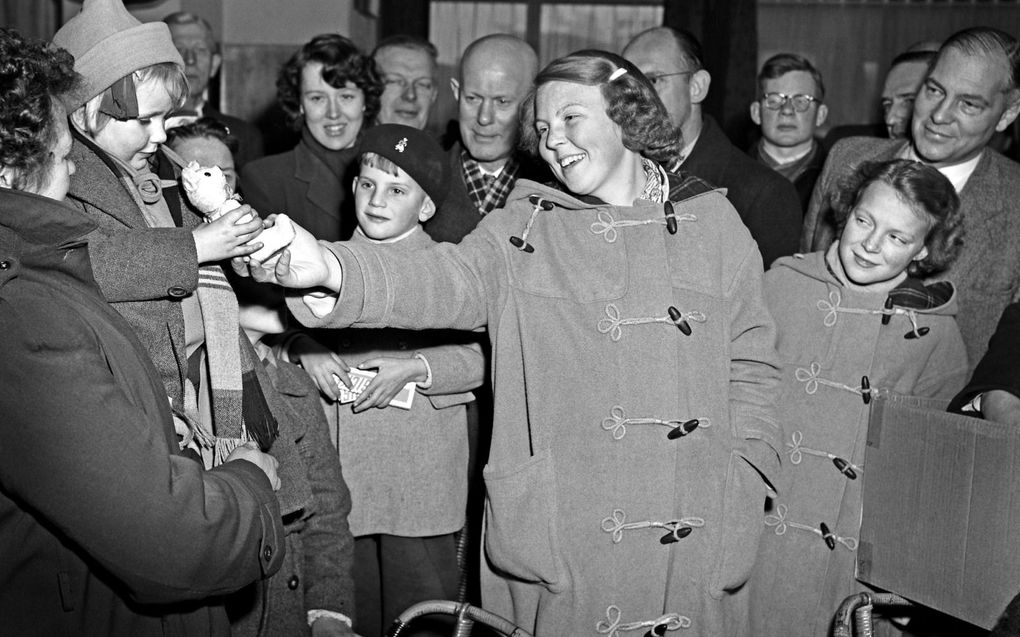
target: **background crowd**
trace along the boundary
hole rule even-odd
[[[292,150],[266,156],[260,130],[210,104],[209,86],[223,62],[210,24],[189,12],[142,24],[117,0],[89,0],[46,44],[0,29],[0,472],[0,623],[14,635],[381,635],[400,610],[428,598],[476,602],[536,634],[827,635],[840,600],[870,587],[855,579],[870,402],[890,394],[942,399],[959,413],[1019,425],[1020,164],[1000,152],[1020,111],[1020,42],[998,28],[976,27],[910,47],[890,62],[881,88],[884,123],[823,130],[828,112],[824,79],[809,59],[781,52],[763,63],[749,112],[757,133],[737,146],[701,107],[714,87],[699,41],[687,32],[661,26],[636,33],[621,51],[581,50],[540,66],[533,48],[510,34],[485,35],[465,48],[450,87],[438,86],[436,47],[412,35],[385,38],[369,53],[336,32],[313,36],[278,70],[277,101],[297,139]],[[920,609],[910,616],[881,621],[882,635],[979,635],[978,629]],[[181,172],[193,161],[230,204],[211,215]],[[424,130],[440,90],[452,90],[458,114],[441,139]],[[251,257],[274,230],[293,226],[290,245],[259,261]],[[417,623],[411,635],[443,634],[450,625]],[[1008,612],[993,634],[1020,634]]]

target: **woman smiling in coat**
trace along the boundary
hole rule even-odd
[[[463,242],[403,256],[352,244],[315,244],[303,230],[277,263],[250,266],[254,276],[294,287],[324,286],[337,295],[311,295],[290,301],[297,318],[308,325],[472,329],[488,325],[493,351],[494,425],[486,481],[486,568],[482,584],[483,605],[538,635],[591,634],[622,635],[681,631],[688,636],[741,635],[747,632],[746,598],[741,590],[755,559],[768,483],[777,471],[779,432],[773,417],[773,396],[778,380],[773,324],[761,296],[762,263],[757,248],[726,197],[702,181],[664,172],[678,148],[665,110],[646,78],[618,55],[585,50],[555,61],[540,73],[522,111],[527,144],[547,162],[559,182],[558,189],[520,180],[504,209],[489,214]]]

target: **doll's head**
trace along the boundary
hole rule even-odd
[[[238,142],[230,133],[227,127],[215,119],[203,117],[191,123],[168,129],[166,145],[187,161],[195,161],[201,166],[207,167],[216,166],[220,168],[232,192],[237,190],[237,175],[233,156],[238,147]]]

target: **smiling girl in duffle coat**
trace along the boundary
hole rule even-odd
[[[354,242],[318,243],[297,224],[294,244],[275,262],[249,265],[254,276],[299,288],[324,286],[339,297],[292,296],[287,303],[297,319],[308,326],[472,329],[487,325],[493,352],[494,419],[486,482],[485,556],[481,577],[482,605],[536,635],[600,635],[626,637],[645,634],[708,637],[749,635],[746,582],[752,570],[762,529],[764,500],[779,466],[779,433],[773,409],[779,375],[774,327],[762,295],[762,261],[752,238],[723,194],[694,176],[666,173],[679,151],[678,137],[651,83],[631,64],[609,52],[582,51],[551,62],[522,106],[524,143],[550,166],[559,187],[519,180],[504,209],[491,212],[464,241],[404,254]]]
[[[753,634],[825,637],[840,601],[863,587],[855,579],[855,561],[861,520],[863,464],[870,401],[876,396],[890,393],[951,398],[967,378],[968,362],[956,320],[957,304],[953,284],[944,281],[924,286],[918,278],[942,271],[954,260],[963,241],[959,200],[950,182],[935,169],[906,159],[863,164],[843,190],[841,210],[844,218],[840,238],[825,251],[779,259],[765,277],[766,300],[778,326],[778,349],[784,364],[783,388],[777,412],[784,429],[785,477],[766,515],[766,531],[751,585]]]

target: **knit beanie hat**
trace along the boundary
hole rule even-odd
[[[379,124],[363,131],[358,151],[359,155],[370,152],[386,158],[403,170],[421,187],[437,206],[442,204],[448,189],[448,162],[439,144],[429,133],[409,126],[396,124]]]
[[[74,110],[135,71],[159,63],[169,62],[184,67],[183,60],[173,43],[168,26],[162,22],[142,23],[129,13],[120,0],[84,0],[82,10],[54,34],[53,43],[69,51],[75,58],[74,69],[83,76],[82,90],[67,100],[68,110]]]

